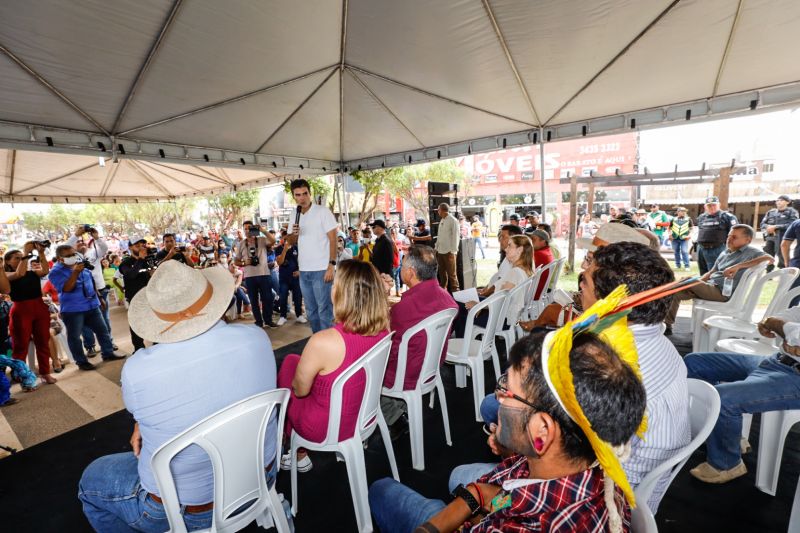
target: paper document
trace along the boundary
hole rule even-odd
[[[475,287],[463,290],[452,293],[452,296],[456,302],[465,303],[472,301],[476,303],[480,301],[477,290]]]

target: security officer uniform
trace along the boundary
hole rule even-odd
[[[720,210],[713,215],[706,213],[701,214],[697,219],[698,233],[697,243],[698,247],[698,267],[701,275],[707,273],[713,266],[717,258],[725,249],[728,234],[730,229],[739,222],[734,215],[726,211]],[[719,203],[718,197],[710,197],[706,199],[706,204]]]
[[[791,223],[799,218],[797,210],[788,205],[785,209],[781,210],[774,208],[768,211],[761,223],[760,228],[765,239],[764,252],[773,257],[778,254],[778,268],[785,268],[782,254],[780,250],[780,244],[786,230]],[[791,202],[790,198],[785,195],[781,195],[777,199]],[[767,226],[775,226],[775,231],[771,234],[767,233]],[[772,264],[767,268],[772,271]]]

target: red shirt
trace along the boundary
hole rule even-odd
[[[534,263],[537,269],[549,264],[554,261],[554,257],[550,248],[547,246],[534,251]],[[545,278],[543,277],[539,280],[539,285],[535,294],[534,298],[539,299],[545,288]]]
[[[420,283],[403,294],[400,302],[392,306],[390,313],[390,330],[395,332],[393,338],[384,380],[384,386],[390,387],[394,385],[396,373],[399,347],[404,333],[410,328],[434,314],[449,308],[457,309],[457,305],[449,293],[439,286],[437,279],[432,279]],[[408,349],[408,358],[404,383],[404,390],[411,390],[415,388],[424,358],[426,342],[426,332],[421,332],[410,339]],[[447,343],[445,343],[442,359],[446,356]]]
[[[42,292],[50,295],[52,299],[53,303],[59,304],[58,292],[51,282],[48,279],[42,288]]]

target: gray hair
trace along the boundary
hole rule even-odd
[[[438,209],[444,210],[444,211],[449,213],[449,204],[445,203],[440,203],[438,207]]]
[[[437,278],[438,266],[436,256],[433,248],[425,245],[410,245],[404,257],[405,262],[407,267],[413,269],[420,281],[425,281]]]
[[[60,258],[61,256],[62,258],[63,253],[68,250],[73,249],[73,246],[66,244],[61,244],[63,245],[59,245],[56,249],[56,257]]]
[[[752,240],[755,236],[755,232],[753,228],[749,225],[745,224],[735,224],[730,230],[741,230],[748,238]]]

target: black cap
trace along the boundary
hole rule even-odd
[[[422,225],[426,225],[426,221],[423,219],[420,218],[416,220],[416,226],[418,227]]]
[[[539,217],[540,215],[539,213],[535,211],[531,211],[526,214],[526,217]]]
[[[706,204],[719,204],[720,202],[718,197],[716,196],[710,196],[706,198],[705,203]]]
[[[783,200],[787,202],[791,202],[790,196],[783,194],[777,197],[778,200]]]
[[[376,219],[375,221],[369,224],[369,225],[373,227],[377,226],[386,229],[386,225],[384,220],[380,219]]]
[[[509,215],[509,220],[514,220],[519,221],[520,219],[519,215],[515,214],[517,213],[511,213],[513,214]]]

